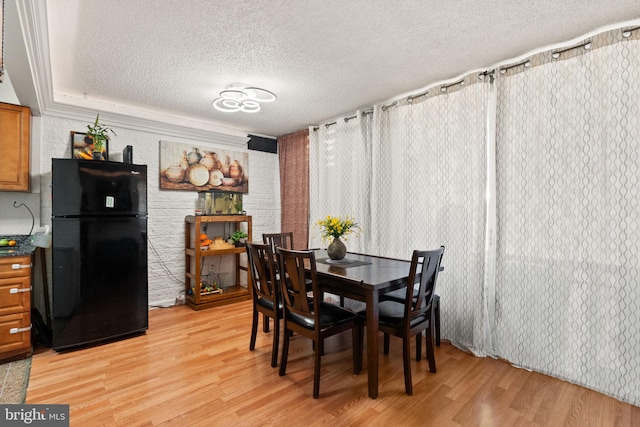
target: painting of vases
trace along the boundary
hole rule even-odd
[[[248,193],[248,153],[235,151],[208,146],[197,145],[166,141],[160,141],[160,188],[173,190],[202,191],[210,190],[231,192]]]

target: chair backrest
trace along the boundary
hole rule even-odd
[[[275,254],[276,247],[280,247],[286,249],[293,249],[293,232],[286,232],[282,233],[263,234],[263,243],[271,245],[271,249]]]
[[[408,283],[414,283],[413,295],[411,292],[406,292],[405,313],[405,317],[410,325],[412,320],[422,316],[430,317],[437,279],[445,247],[441,245],[440,249],[424,251],[414,250],[412,257],[410,273]]]
[[[248,260],[248,266],[250,271],[250,275],[254,298],[268,298],[275,302],[279,301],[279,293],[277,287],[275,265],[276,260],[269,244],[263,244],[247,242],[246,249]]]
[[[280,247],[276,247],[280,276],[280,280],[282,295],[285,311],[285,318],[288,318],[286,311],[305,318],[317,325],[316,318],[318,311],[318,304],[316,296],[318,288],[315,255],[313,251],[309,250],[298,251],[285,249]],[[305,264],[310,271],[310,276],[312,283],[314,297],[311,305],[307,294],[307,290]]]

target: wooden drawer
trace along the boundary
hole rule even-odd
[[[4,278],[0,278],[0,316],[24,312],[30,312],[31,308],[31,294],[30,277],[26,277]]]
[[[5,278],[30,276],[32,263],[31,256],[10,256],[8,257],[0,257],[0,279]]]
[[[0,257],[0,360],[9,359],[31,353],[31,256],[13,256],[11,257]]]
[[[31,333],[30,312],[20,313],[2,316],[0,318],[0,359],[2,359],[18,355],[22,353],[27,353],[31,351]]]

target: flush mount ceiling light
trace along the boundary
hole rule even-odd
[[[242,84],[232,84],[227,86],[225,90],[220,93],[220,97],[213,101],[213,107],[222,112],[234,112],[241,111],[249,113],[255,113],[261,110],[261,104],[275,101],[277,98],[275,94],[267,90],[260,88]]]

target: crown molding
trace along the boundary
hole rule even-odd
[[[248,133],[230,129],[219,130],[214,125],[189,119],[152,112],[148,112],[117,105],[110,105],[95,101],[85,106],[81,106],[70,103],[54,101],[46,107],[46,115],[66,119],[76,120],[91,123],[99,112],[101,121],[107,123],[111,127],[117,127],[166,136],[207,141],[246,148],[249,138]]]
[[[96,100],[84,100],[64,95],[54,94],[50,64],[46,0],[25,0],[16,2],[26,50],[36,94],[40,115],[83,121],[92,121],[98,112],[112,127],[119,127],[173,137],[208,141],[246,148],[249,138],[247,132],[212,123],[119,105],[110,104]]]

